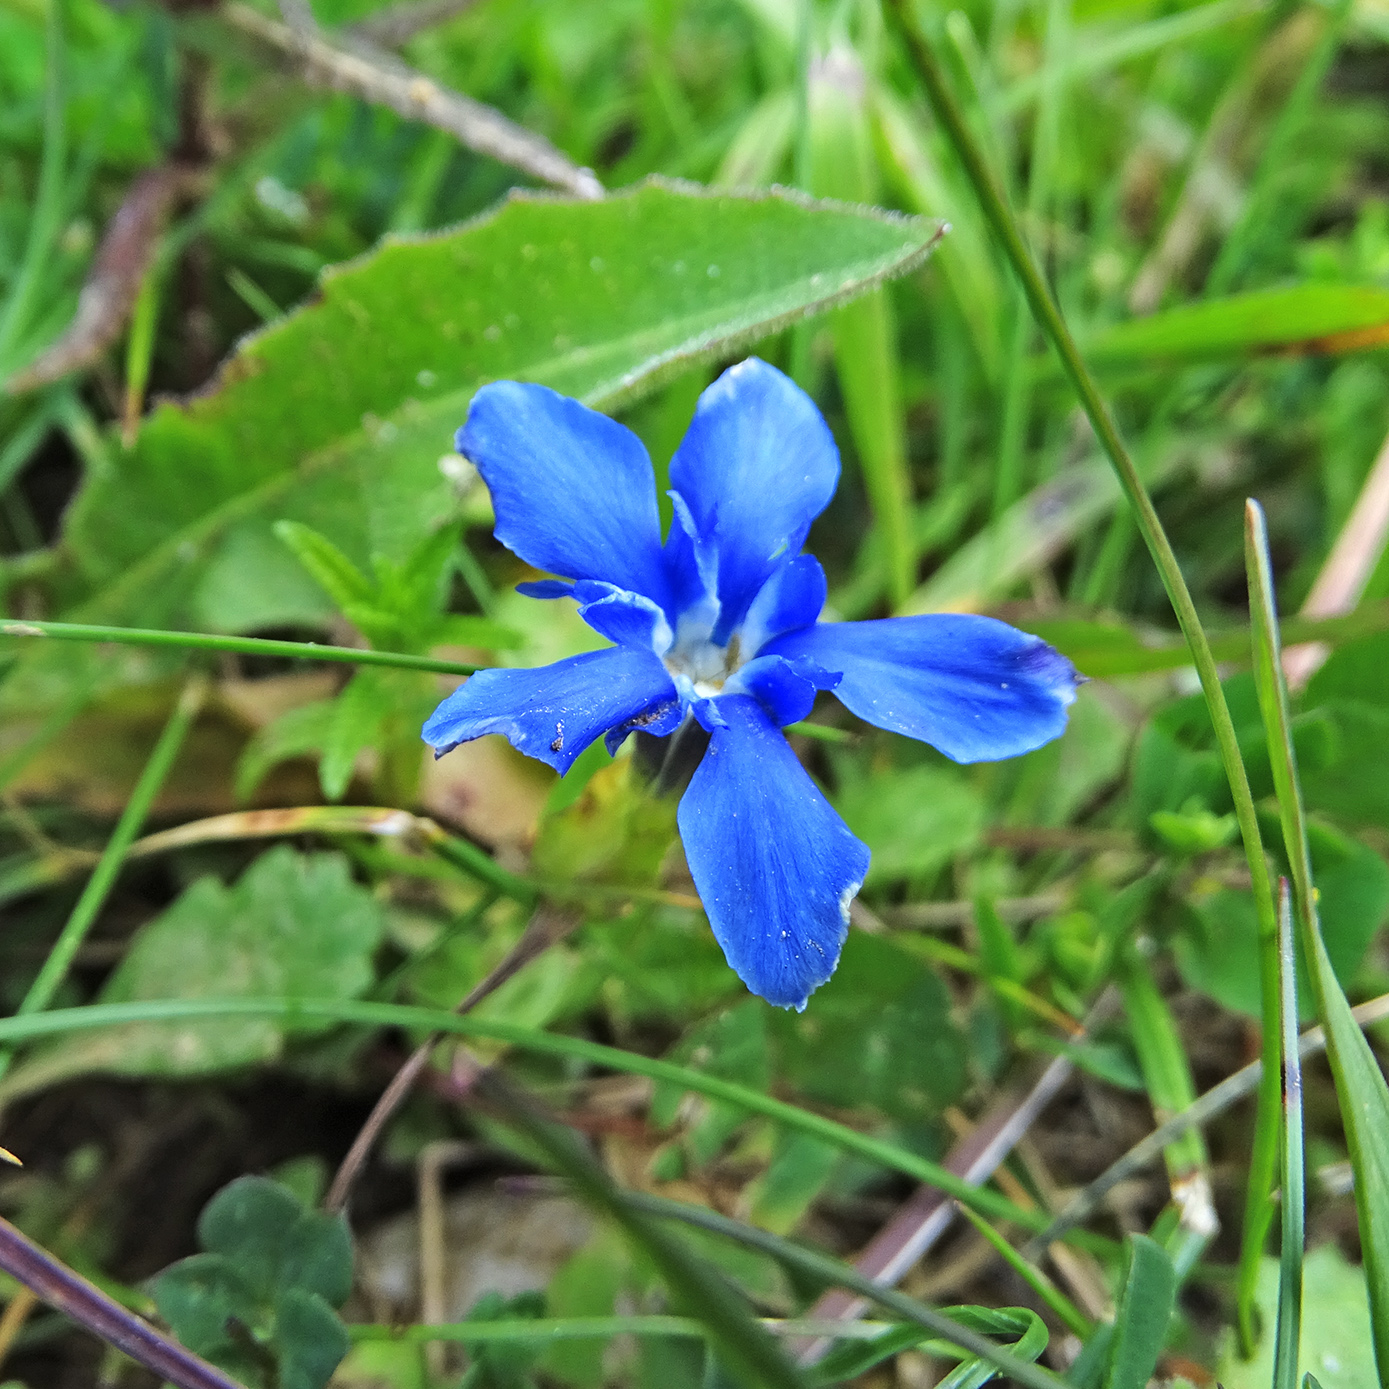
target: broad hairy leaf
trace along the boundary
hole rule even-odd
[[[94,593],[82,611],[121,621],[136,611],[147,624],[253,627],[291,618],[282,594],[303,594],[303,572],[268,530],[278,518],[310,524],[359,565],[374,553],[400,561],[455,505],[452,482],[438,466],[475,390],[489,379],[526,378],[609,409],[700,361],[728,355],[804,315],[837,305],[921,263],[941,235],[939,223],[777,193],[733,195],[653,179],[599,202],[518,193],[481,218],[444,234],[397,240],[325,276],[317,300],[243,343],[209,394],[159,407],[115,467],[91,477],[68,515],[65,544]],[[228,584],[226,569],[254,553],[254,592]]]

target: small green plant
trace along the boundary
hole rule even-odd
[[[197,1228],[203,1252],[177,1262],[158,1276],[152,1288],[157,1306],[183,1344],[258,1389],[322,1389],[349,1348],[349,1337],[336,1312],[351,1291],[353,1244],[344,1218],[305,1209],[289,1189],[268,1178],[241,1177],[222,1189],[202,1212]]]

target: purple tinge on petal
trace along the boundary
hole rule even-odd
[[[752,991],[776,1005],[803,1008],[810,994],[833,974],[847,930],[849,905],[868,869],[869,851],[849,830],[804,770],[784,738],[753,698],[735,695],[719,697],[710,744],[678,809],[678,822],[686,857],[712,928],[730,964]]]
[[[695,555],[704,577],[715,576],[720,610],[714,641],[724,645],[782,556],[798,554],[812,521],[832,498],[839,476],[839,454],[829,429],[811,399],[784,374],[753,357],[725,371],[701,396],[690,428],[672,459],[670,477],[682,523],[673,528],[668,553],[673,570],[686,574]]]
[[[503,381],[489,384],[477,392],[456,441],[459,451],[476,464],[490,491],[496,516],[495,535],[499,541],[537,569],[570,579],[598,579],[668,605],[669,595],[652,468],[644,446],[628,428],[541,385]]]
[[[659,720],[673,703],[678,709],[679,697],[666,669],[652,653],[621,646],[588,653],[536,669],[489,669],[477,672],[441,703],[424,725],[423,737],[438,756],[467,741],[489,734],[503,734],[520,752],[545,762],[562,774],[594,740],[609,730],[648,717]]]
[[[973,615],[939,614],[861,622],[817,625],[771,640],[764,650],[794,659],[807,659],[843,675],[834,693],[852,712],[873,724],[925,741],[960,763],[1002,759],[1028,752],[1061,735],[1080,679],[1070,661],[1038,638],[994,619]]]

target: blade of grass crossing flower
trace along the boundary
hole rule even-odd
[[[1131,1261],[1116,1319],[1104,1389],[1144,1389],[1153,1373],[1164,1344],[1175,1300],[1177,1275],[1171,1259],[1161,1245],[1143,1235],[1133,1235],[1131,1239]]]
[[[1256,656],[1254,670],[1293,885],[1296,921],[1315,1001],[1327,1035],[1327,1050],[1355,1178],[1354,1187],[1377,1365],[1381,1382],[1389,1382],[1389,1089],[1372,1050],[1356,1024],[1348,1002],[1333,971],[1321,936],[1301,792],[1292,740],[1288,694],[1281,663],[1281,644],[1263,511],[1252,499],[1247,505],[1246,552]]]
[[[1280,1017],[1280,1041],[1282,1064],[1283,1124],[1280,1276],[1272,1389],[1297,1389],[1302,1293],[1305,1216],[1305,1188],[1303,1115],[1296,987],[1296,974],[1291,897],[1286,878],[1280,881],[1279,915]]]
[[[936,115],[956,151],[995,234],[1018,277],[1042,329],[1053,346],[1128,499],[1188,643],[1209,711],[1248,861],[1258,928],[1265,1065],[1249,1172],[1248,1203],[1253,1208],[1266,1201],[1276,1166],[1280,1106],[1277,1073],[1277,924],[1270,879],[1249,782],[1215,659],[1182,572],[1147,490],[1100,390],[1026,245],[983,150],[966,121],[930,43],[909,15],[910,0],[888,0],[888,8]],[[1241,1273],[1254,1267],[1262,1252],[1264,1231],[1246,1221]],[[1247,1339],[1252,1298],[1241,1291],[1241,1330]]]
[[[887,552],[890,600],[894,608],[901,605],[914,585],[916,565],[907,448],[895,319],[886,290],[878,289],[834,313],[830,319],[837,373],[849,423],[878,529]],[[869,79],[854,49],[839,43],[810,67],[807,97],[811,192],[857,204],[876,202],[876,162],[866,103]]]
[[[548,1120],[496,1073],[487,1069],[479,1075],[472,1093],[498,1111],[550,1160],[588,1203],[611,1218],[657,1267],[668,1287],[706,1327],[724,1362],[737,1379],[754,1389],[808,1389],[809,1381],[753,1317],[746,1302],[713,1266],[695,1256],[685,1245],[628,1202],[572,1132]]]
[[[17,1015],[24,1016],[45,1010],[64,979],[75,956],[105,902],[123,864],[205,698],[207,690],[207,679],[199,674],[186,685],[122,813],[102,855],[45,962],[19,1005]],[[0,1050],[0,1077],[8,1070],[13,1052]]]

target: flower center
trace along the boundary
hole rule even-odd
[[[726,646],[717,646],[704,635],[681,637],[663,658],[666,668],[679,684],[685,681],[696,697],[711,698],[721,693],[726,682],[746,661],[739,635],[735,631]]]

